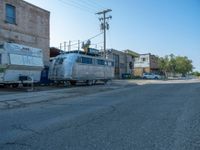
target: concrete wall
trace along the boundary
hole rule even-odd
[[[129,74],[133,74],[133,70],[131,68],[130,70],[129,63],[132,62],[133,67],[134,65],[134,58],[131,56],[122,51],[118,51],[118,50],[111,49],[110,51],[109,49],[108,57],[109,59],[113,59],[115,62],[115,78],[122,78],[122,74],[129,73]],[[120,58],[118,59],[120,60],[116,60],[116,57]]]
[[[107,55],[109,59],[113,59],[115,63],[115,78],[120,78],[122,77],[122,73],[124,73],[126,68],[125,56],[123,52],[121,51],[116,50],[112,49],[110,50],[109,51],[108,55]]]
[[[49,12],[22,0],[0,0],[0,42],[12,42],[25,45],[34,47],[39,48],[43,50],[44,60],[45,65],[48,65],[49,61],[49,43],[50,37],[49,28],[50,14]],[[15,6],[16,12],[16,24],[12,24],[6,23],[5,18],[6,14],[5,10],[5,6],[6,4],[10,4],[14,6]]]

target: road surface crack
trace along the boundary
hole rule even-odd
[[[12,128],[18,130],[20,130],[26,132],[31,132],[38,135],[42,135],[42,134],[32,129],[27,127],[26,125],[19,124],[17,125],[13,125]]]
[[[21,108],[26,106],[26,104],[18,100],[13,100],[9,101],[4,101],[0,102],[0,107],[1,105],[0,109],[4,110],[17,108]]]
[[[26,147],[31,147],[31,145],[23,143],[13,142],[8,142],[3,145],[5,145],[9,146],[7,145],[12,146],[16,145]]]

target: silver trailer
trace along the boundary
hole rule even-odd
[[[6,85],[6,84],[10,85],[11,84],[16,86],[20,83],[25,83],[36,82],[40,81],[41,71],[44,67],[43,60],[43,53],[41,49],[34,48],[26,46],[13,43],[2,43],[4,44],[0,44],[0,84]]]
[[[58,56],[53,59],[50,65],[49,72],[49,79],[58,82],[68,81],[73,85],[77,84],[75,83],[80,81],[85,82],[89,85],[95,84],[98,81],[102,81],[106,83],[109,79],[110,80],[114,78],[114,64],[113,60],[104,59],[104,58],[97,56],[92,56],[81,53],[76,51],[77,52],[74,52],[62,54]]]

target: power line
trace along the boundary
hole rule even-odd
[[[89,40],[93,39],[103,34],[103,32],[100,33],[88,39]]]
[[[94,8],[95,7],[90,5],[86,2],[81,1],[83,0],[79,1],[73,0],[67,0],[74,4],[79,6],[85,9],[91,10],[95,12],[96,12],[96,9]]]
[[[60,2],[66,5],[74,7],[79,9],[83,11],[85,11],[91,14],[92,13],[93,15],[93,11],[91,11],[91,10],[84,7],[81,7],[80,5],[70,2],[71,1],[58,0]]]
[[[106,7],[94,0],[87,0],[87,1],[96,5],[101,9],[105,9]]]
[[[100,4],[93,2],[95,1],[82,0],[81,2],[91,6],[91,7],[95,7],[96,9],[96,11],[104,8],[105,7],[98,5]]]
[[[93,13],[99,10],[100,9],[106,8],[104,6],[100,4],[95,1],[83,0],[79,1],[73,0],[65,0],[67,1],[63,0],[57,0],[64,4],[70,6],[77,8],[83,11],[85,11],[89,13]]]

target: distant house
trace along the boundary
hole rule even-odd
[[[33,47],[42,49],[43,51],[44,61],[45,65],[48,65],[49,61],[49,25],[50,12],[38,7],[26,2],[22,0],[0,0],[0,42],[11,42],[19,44],[21,44]]]
[[[135,58],[134,67],[134,75],[137,76],[142,76],[144,72],[145,73],[154,72],[158,72],[159,67],[158,66],[157,58],[156,56],[149,53],[147,54],[140,54],[139,57]]]
[[[121,51],[113,49],[109,49],[108,52],[107,57],[114,60],[115,64],[115,78],[121,78],[124,76],[122,75],[129,74],[131,77],[133,74],[134,66],[134,62],[135,58],[139,55],[138,54],[130,50]]]

